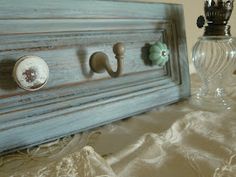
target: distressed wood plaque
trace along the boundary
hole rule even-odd
[[[56,0],[14,0],[8,1],[0,0],[0,153],[3,153],[34,145],[79,132],[117,120],[135,115],[149,110],[158,106],[173,103],[190,95],[190,87],[183,10],[182,5],[174,4],[152,3],[121,1],[110,1]],[[50,73],[49,80],[46,86],[39,90],[32,92],[23,90],[18,87],[12,76],[12,71],[17,59],[26,55],[39,56],[45,60],[49,67]],[[111,78],[107,72],[100,74],[92,73],[89,64],[90,57],[94,52],[101,51],[108,55],[112,68],[116,69],[117,64],[111,47],[118,42],[123,42],[126,49],[124,61],[123,75],[117,78]],[[152,65],[148,57],[150,45],[158,41],[166,43],[170,51],[169,62],[163,67]]]

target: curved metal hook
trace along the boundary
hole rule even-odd
[[[117,60],[117,70],[115,71],[113,71],[110,65],[108,57],[105,53],[101,52],[95,52],[90,58],[90,67],[93,72],[98,73],[102,73],[106,70],[111,77],[118,77],[122,74],[123,70],[123,66],[124,64],[123,60],[124,58],[125,48],[123,43],[116,43],[113,47],[113,51]]]

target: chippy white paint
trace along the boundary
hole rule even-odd
[[[49,77],[49,69],[47,64],[42,58],[35,56],[25,56],[21,58],[20,58],[15,65],[13,72],[13,76],[18,85],[22,88],[26,90],[33,91],[38,90],[44,86],[46,84]],[[27,71],[34,71],[30,73],[28,72],[27,74]]]

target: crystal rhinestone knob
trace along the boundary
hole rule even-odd
[[[19,87],[28,91],[35,91],[40,89],[44,86],[45,86],[48,80],[49,76],[49,69],[47,64],[42,58],[35,56],[26,56],[19,58],[14,67],[13,74],[13,76],[15,80]]]

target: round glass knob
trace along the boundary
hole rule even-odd
[[[23,89],[30,91],[35,91],[40,89],[44,86],[45,86],[48,80],[49,76],[49,69],[47,64],[42,58],[35,56],[26,56],[19,58],[14,67],[13,74],[13,76],[17,84]]]

